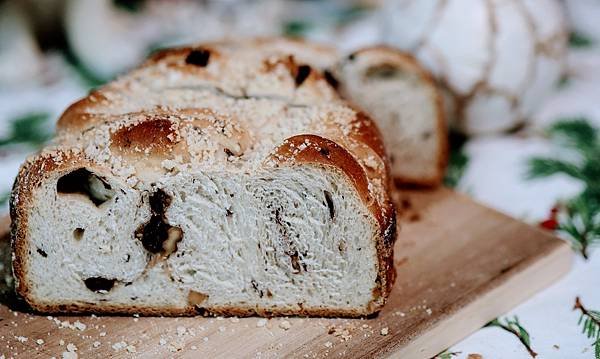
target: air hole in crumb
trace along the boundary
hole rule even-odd
[[[197,50],[192,50],[187,56],[185,60],[186,64],[194,65],[196,66],[203,67],[207,66],[211,55],[210,51],[205,49],[195,49]]]
[[[82,239],[85,231],[83,228],[77,228],[73,231],[73,235],[74,239],[78,241]]]
[[[85,286],[90,290],[96,292],[106,292],[110,291],[113,287],[116,279],[110,279],[99,277],[92,277],[84,280]]]
[[[115,192],[109,184],[102,178],[96,175],[84,168],[80,168],[65,175],[60,178],[57,183],[57,192],[60,194],[81,194],[86,196],[97,206],[99,206],[110,199],[115,196]]]

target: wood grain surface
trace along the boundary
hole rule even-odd
[[[569,270],[572,258],[570,250],[565,244],[548,233],[515,220],[475,203],[468,198],[446,189],[429,191],[407,190],[395,194],[399,215],[400,235],[395,247],[395,261],[398,277],[388,303],[378,317],[367,319],[275,318],[159,318],[71,316],[48,316],[31,313],[10,291],[10,259],[6,221],[0,221],[3,239],[0,253],[4,261],[0,268],[1,282],[6,282],[0,293],[0,353],[8,357],[60,357],[65,353],[76,353],[83,358],[127,357],[162,358],[168,357],[219,358],[255,357],[264,358],[289,357],[309,358],[374,357],[430,358],[555,281]]]

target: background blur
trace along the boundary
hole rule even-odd
[[[534,349],[544,357],[592,358],[595,349],[600,353],[600,342],[579,333],[576,314],[571,311],[574,296],[581,294],[592,307],[600,308],[600,260],[592,256],[593,248],[600,240],[600,0],[351,0],[345,1],[201,0],[21,0],[0,2],[0,214],[6,214],[10,188],[19,167],[28,154],[36,151],[51,137],[56,119],[69,104],[135,65],[154,50],[168,46],[228,37],[284,35],[302,37],[336,46],[346,53],[363,46],[384,43],[412,52],[437,78],[442,89],[466,107],[452,115],[451,160],[445,183],[498,210],[556,232],[569,242],[581,258],[565,282],[515,310],[524,329],[529,331]],[[508,333],[487,327],[448,351],[449,357],[478,352],[487,357],[529,357],[522,344]]]

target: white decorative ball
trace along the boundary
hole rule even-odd
[[[561,77],[566,53],[568,32],[561,4],[556,0],[389,0],[384,5],[383,12],[385,19],[384,36],[388,43],[413,53],[432,71],[442,85],[451,95],[451,117],[456,127],[469,134],[493,133],[510,129],[523,123],[552,91]]]

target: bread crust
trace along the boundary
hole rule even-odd
[[[17,291],[36,311],[58,313],[88,313],[162,315],[170,316],[208,314],[249,316],[254,314],[266,316],[284,315],[357,317],[369,315],[380,310],[388,296],[395,277],[393,262],[393,245],[396,237],[395,210],[390,199],[391,184],[388,163],[379,131],[371,119],[365,114],[354,110],[340,99],[335,99],[337,104],[354,113],[353,118],[345,121],[345,128],[336,129],[342,118],[329,118],[323,126],[329,137],[307,134],[290,137],[274,147],[270,155],[265,158],[265,166],[272,162],[277,166],[310,163],[332,167],[346,175],[366,207],[372,213],[378,229],[373,235],[378,258],[377,281],[370,304],[363,309],[293,307],[268,309],[242,306],[201,308],[191,305],[185,308],[87,303],[48,303],[32,296],[27,276],[28,269],[27,254],[30,249],[28,239],[28,219],[35,191],[48,177],[84,167],[103,173],[112,171],[105,160],[101,160],[79,149],[95,142],[85,137],[109,131],[109,143],[105,144],[115,156],[122,156],[125,161],[143,162],[156,158],[160,159],[182,157],[184,162],[195,162],[188,144],[182,135],[182,125],[189,123],[209,123],[197,116],[218,116],[209,108],[162,107],[147,109],[137,113],[103,113],[104,109],[113,106],[112,91],[127,90],[126,77],[121,83],[109,84],[70,106],[59,120],[57,143],[47,148],[40,154],[29,159],[21,168],[14,185],[10,203],[12,224],[11,229],[12,246],[15,259],[13,263]],[[172,71],[183,71],[184,75],[203,77],[202,70],[187,68],[181,61],[195,49],[210,49],[211,55],[220,53],[219,45],[209,44],[164,51],[154,55],[139,68],[157,71],[165,67]],[[302,85],[317,94],[323,91],[336,94],[319,71],[312,69]],[[375,158],[381,165],[366,169],[366,155]],[[244,131],[228,128],[239,139]],[[311,144],[301,151],[295,150],[307,142]],[[289,66],[299,66],[292,58]],[[218,55],[210,61],[220,61]],[[113,126],[108,129],[102,126]]]

